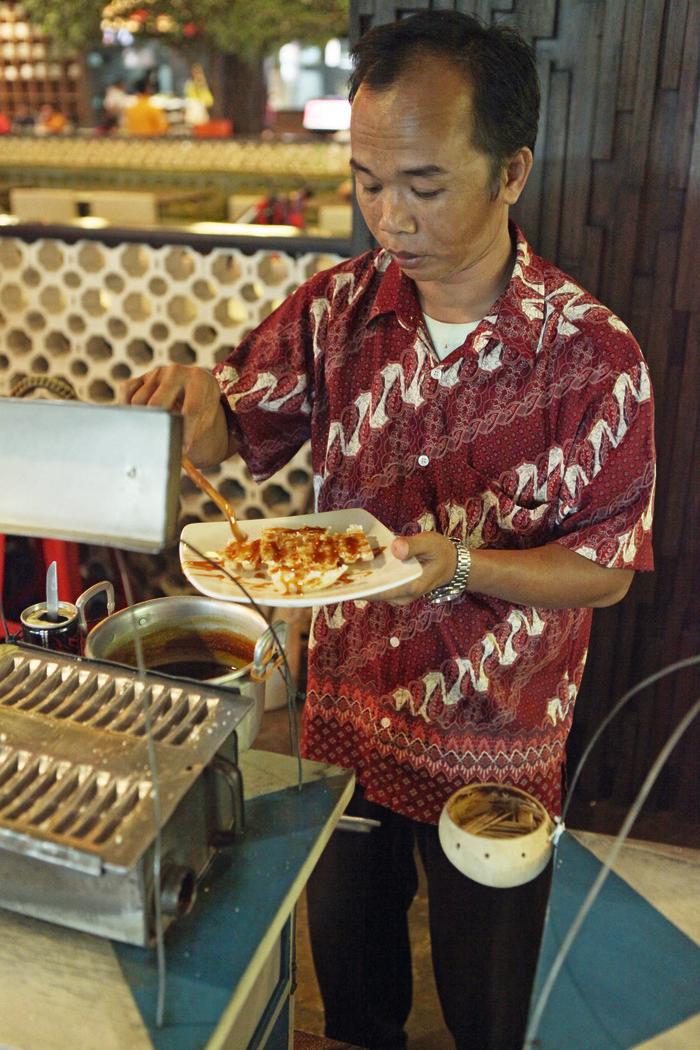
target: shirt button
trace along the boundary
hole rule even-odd
[[[381,719],[380,724],[383,729],[387,729],[391,726],[391,722],[390,718],[386,717],[385,717]]]
[[[422,454],[418,457],[417,461],[420,466],[424,467],[428,465],[430,461],[428,455]]]
[[[400,644],[400,639],[396,636],[391,636],[389,640],[389,643],[391,647],[395,648],[399,646]]]
[[[438,380],[441,376],[441,370],[438,368],[433,368],[430,374],[433,379]]]

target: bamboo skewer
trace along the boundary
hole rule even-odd
[[[247,538],[238,524],[233,511],[229,503],[211,484],[187,456],[182,456],[182,468],[196,485],[221,509],[229,523],[234,539],[240,543],[246,542]]]
[[[497,838],[519,836],[535,831],[544,819],[538,808],[526,799],[509,797],[500,792],[475,794],[472,798],[464,799],[451,815],[461,829],[471,834]]]

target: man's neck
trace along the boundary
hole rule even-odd
[[[445,322],[462,323],[479,320],[488,314],[491,307],[503,292],[511,277],[515,258],[515,252],[507,226],[478,261],[468,268],[443,281],[416,282],[419,298],[423,311],[434,319]]]

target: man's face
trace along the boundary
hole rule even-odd
[[[352,161],[358,200],[365,222],[378,243],[392,253],[402,270],[416,281],[450,283],[467,279],[469,269],[481,260],[507,228],[508,203],[504,198],[500,182],[495,196],[491,159],[472,144],[472,95],[460,71],[434,56],[425,56],[386,90],[377,91],[362,84],[353,102],[351,126]]]

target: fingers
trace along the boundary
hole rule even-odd
[[[158,389],[159,379],[162,369],[158,368],[140,376],[134,377],[120,384],[118,390],[118,403],[123,404],[148,404],[151,395]]]
[[[157,368],[123,383],[118,390],[118,403],[151,407],[180,412],[183,418],[183,450],[188,453],[201,441],[208,445],[220,408],[220,391],[216,380],[207,370],[194,366],[171,365]]]
[[[419,561],[422,571],[418,578],[392,590],[378,593],[375,600],[388,602],[393,605],[404,605],[416,600],[452,578],[456,565],[456,553],[453,543],[445,536],[435,532],[422,532],[415,535],[395,537],[391,545],[391,553],[402,562],[409,557],[414,557]]]
[[[374,596],[369,597],[367,600],[383,601],[394,606],[402,606],[410,604],[418,599],[425,593],[420,585],[420,579],[403,586],[379,593]]]
[[[134,393],[138,390],[142,383],[144,377],[140,376],[119,383],[117,387],[117,403],[124,405],[131,404]]]
[[[183,366],[169,366],[155,369],[125,382],[119,392],[119,402],[123,404],[144,405],[172,410],[180,407],[186,386],[191,380],[190,370]]]
[[[443,535],[435,532],[420,532],[410,536],[399,536],[393,540],[391,548],[393,554],[400,560],[405,560],[410,556],[414,557],[424,565],[430,562],[442,562],[446,560],[454,565],[455,559],[454,548],[450,540]]]
[[[402,561],[409,557],[410,553],[410,547],[406,539],[402,537],[398,537],[393,540],[391,547],[392,552],[396,558]]]
[[[184,388],[181,410],[184,422],[183,446],[186,452],[197,444],[201,437],[214,427],[220,404],[220,389],[212,374],[198,368],[196,373],[192,375],[190,383]]]

